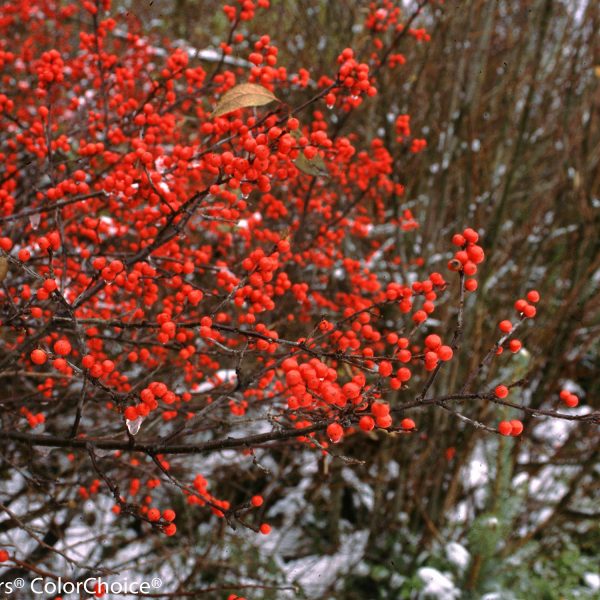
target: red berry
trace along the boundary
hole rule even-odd
[[[138,412],[137,408],[133,406],[130,406],[125,409],[124,414],[125,418],[130,421],[132,421],[138,418]]]
[[[520,299],[516,301],[514,306],[516,311],[520,313],[524,312],[523,311],[527,305],[527,301],[523,299]]]
[[[268,535],[271,531],[271,526],[268,524],[264,523],[260,525],[259,529],[261,534],[266,535]]]
[[[68,340],[58,340],[54,345],[54,352],[62,356],[66,356],[70,353],[72,349],[71,345]]]
[[[559,395],[560,397],[563,401],[567,400],[571,393],[569,390],[565,389],[564,389],[562,390],[561,390]]]
[[[485,257],[484,251],[481,247],[476,245],[472,245],[467,249],[467,253],[471,261],[476,264],[479,264],[484,261]]]
[[[375,424],[374,420],[371,416],[365,415],[360,418],[359,423],[359,427],[364,431],[370,431],[374,428]]]
[[[514,340],[510,340],[509,345],[510,350],[514,353],[515,353],[520,351],[522,347],[522,343],[518,340],[516,339],[512,339]]]
[[[94,357],[93,356],[88,354],[83,357],[82,362],[82,366],[87,369],[90,369],[95,363]]]
[[[453,356],[453,351],[451,347],[446,345],[444,345],[437,349],[437,356],[440,360],[445,361],[446,361],[450,360]]]
[[[34,364],[41,365],[45,363],[47,359],[47,353],[40,349],[36,349],[31,352],[30,357],[32,361]]]
[[[375,417],[388,415],[390,411],[390,407],[387,403],[379,402],[374,402],[371,407],[372,414],[376,416]]]
[[[47,279],[44,281],[43,288],[49,293],[51,293],[56,290],[58,286],[56,281],[53,279]]]
[[[469,242],[474,244],[478,241],[479,237],[478,233],[473,229],[472,228],[468,228],[463,231],[463,235],[465,239]]]
[[[425,343],[426,347],[432,350],[435,350],[441,346],[442,342],[441,337],[435,334],[429,334],[425,339]]]
[[[381,376],[386,377],[390,376],[393,370],[392,364],[388,361],[382,361],[379,365],[378,371]]]
[[[477,267],[475,263],[471,261],[467,261],[464,265],[463,270],[465,274],[466,275],[470,276],[474,275],[477,271]]]
[[[416,428],[416,425],[413,419],[408,418],[404,418],[401,422],[400,425],[402,429],[407,430],[412,430]]]
[[[397,378],[402,382],[407,382],[405,381],[411,380],[410,379],[412,375],[411,370],[405,367],[400,367],[402,368],[399,368],[396,374]]]
[[[517,436],[521,434],[523,430],[523,423],[519,420],[510,420],[511,430],[511,435],[513,436]]]
[[[350,382],[343,385],[342,390],[343,395],[348,399],[355,398],[359,397],[361,389],[356,383]]]
[[[343,436],[343,427],[338,423],[331,423],[327,428],[327,434],[330,440],[334,443],[339,442]]]
[[[507,320],[504,320],[499,323],[499,327],[500,329],[503,333],[507,333],[511,331],[512,327],[513,327],[511,321]]]
[[[0,550],[0,562],[6,562],[9,558],[10,557],[8,552],[5,550]]]
[[[540,294],[536,290],[532,290],[528,292],[526,297],[529,302],[535,303],[539,302],[540,298]]]
[[[169,522],[173,521],[176,517],[176,512],[170,509],[165,509],[167,510],[163,511],[162,516],[164,520]]]
[[[256,495],[251,498],[251,504],[255,507],[260,507],[263,503],[264,502],[263,497],[259,495]]]
[[[509,390],[507,386],[503,385],[498,385],[495,389],[495,393],[496,397],[501,398],[505,398],[509,395]]]
[[[302,383],[303,380],[301,374],[298,370],[292,370],[287,372],[286,377],[286,381],[289,387]]]
[[[423,310],[419,310],[414,313],[414,314],[412,318],[415,323],[420,323],[426,320],[427,318],[427,313]]]
[[[287,358],[282,362],[281,367],[283,371],[288,372],[292,370],[298,369],[298,364],[295,358]]]
[[[160,511],[156,508],[150,508],[147,513],[147,517],[150,521],[155,522],[159,520],[160,518]]]
[[[579,403],[579,399],[576,395],[572,393],[567,390],[562,390],[560,396],[567,407],[572,408],[576,407]]]
[[[452,243],[455,245],[460,247],[464,245],[466,242],[465,238],[460,234],[455,234],[452,238]]]
[[[387,428],[391,426],[392,422],[392,417],[388,414],[384,415],[381,415],[376,418],[376,423],[378,427],[383,428]]]
[[[498,426],[498,430],[502,435],[507,436],[511,435],[512,431],[512,426],[511,422],[507,421],[501,421]]]

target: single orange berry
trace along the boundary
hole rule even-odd
[[[31,352],[30,357],[33,363],[37,365],[41,365],[45,363],[47,359],[47,353],[40,349],[36,349]]]
[[[150,521],[154,522],[159,520],[160,518],[160,511],[156,508],[152,508],[148,510],[147,516]]]
[[[444,345],[437,349],[437,356],[440,360],[445,361],[446,361],[450,360],[453,356],[453,351],[451,347],[446,345]]]
[[[54,352],[60,355],[65,356],[69,355],[72,349],[71,345],[68,340],[58,340],[54,345]]]
[[[137,410],[135,406],[130,406],[125,409],[125,410],[124,414],[126,419],[132,421],[138,418],[139,415]]]
[[[271,531],[271,526],[268,524],[264,523],[262,524],[261,524],[259,529],[261,534],[266,535],[268,535]]]
[[[327,428],[327,434],[330,440],[334,443],[339,442],[343,436],[343,427],[338,423],[331,423]]]
[[[522,347],[522,344],[520,340],[514,339],[509,342],[509,348],[511,352],[515,353],[520,351]]]
[[[507,436],[511,435],[512,431],[512,426],[511,422],[507,421],[501,421],[498,426],[498,430],[501,435]]]
[[[168,510],[163,511],[162,516],[164,520],[169,522],[173,521],[176,517],[176,512],[170,509],[166,509]]]
[[[523,423],[519,420],[510,420],[511,430],[511,435],[513,436],[517,436],[521,434],[523,430]]]
[[[360,418],[359,423],[359,427],[364,431],[370,431],[374,428],[375,424],[374,419],[367,415],[365,415]]]
[[[504,385],[498,385],[495,389],[495,393],[496,397],[501,398],[505,398],[507,397],[509,393],[509,389]]]
[[[390,376],[393,370],[392,364],[388,361],[382,361],[379,365],[378,371],[381,376],[386,377]]]

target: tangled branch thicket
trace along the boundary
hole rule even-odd
[[[108,1],[13,0],[0,6],[0,482],[0,581],[139,577],[160,575],[163,586],[157,597],[259,598],[479,598],[488,592],[508,597],[594,597],[593,557],[598,554],[598,358],[600,255],[600,5],[547,0],[371,2],[269,1]]]

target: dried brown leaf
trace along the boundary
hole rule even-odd
[[[246,83],[235,86],[226,92],[220,99],[215,109],[212,114],[213,117],[218,117],[242,108],[247,107],[262,106],[274,101],[279,101],[277,97],[268,89],[258,84],[250,83]]]

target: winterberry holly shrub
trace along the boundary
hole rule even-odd
[[[393,71],[399,78],[407,58],[401,48],[430,43],[429,33],[416,25],[425,1],[406,14],[389,2],[370,4],[361,24],[368,41],[359,49],[340,47],[336,61],[321,73],[309,65],[281,64],[275,32],[250,33],[246,26],[270,8],[268,0],[245,0],[221,7],[230,29],[213,60],[205,60],[193,49],[132,30],[108,0],[78,2],[9,1],[0,8],[0,279],[1,447],[11,499],[27,498],[25,507],[2,500],[7,526],[39,542],[27,522],[38,513],[66,531],[76,515],[92,505],[103,531],[104,556],[89,564],[53,543],[40,543],[39,554],[8,541],[0,559],[18,572],[36,573],[35,562],[53,559],[97,574],[115,566],[115,551],[130,544],[121,534],[132,527],[149,539],[177,536],[199,518],[216,530],[224,526],[269,537],[278,526],[269,520],[269,499],[277,483],[270,463],[294,454],[320,461],[362,463],[361,444],[384,444],[387,434],[406,442],[436,438],[436,428],[477,429],[490,436],[527,437],[532,417],[598,423],[597,411],[572,411],[581,401],[572,389],[557,389],[545,406],[530,406],[527,399],[528,374],[500,377],[521,353],[546,299],[522,277],[521,294],[484,319],[498,327],[479,354],[465,333],[480,275],[486,271],[486,231],[467,221],[438,240],[444,261],[433,269],[427,249],[408,259],[401,252],[422,225],[409,203],[397,166],[398,148],[412,156],[427,151],[427,138],[415,133],[410,114],[392,114],[387,135],[351,130],[354,117],[378,102],[379,76]],[[245,465],[257,474],[240,481],[212,477],[211,459]],[[441,448],[450,464],[457,449]]]

